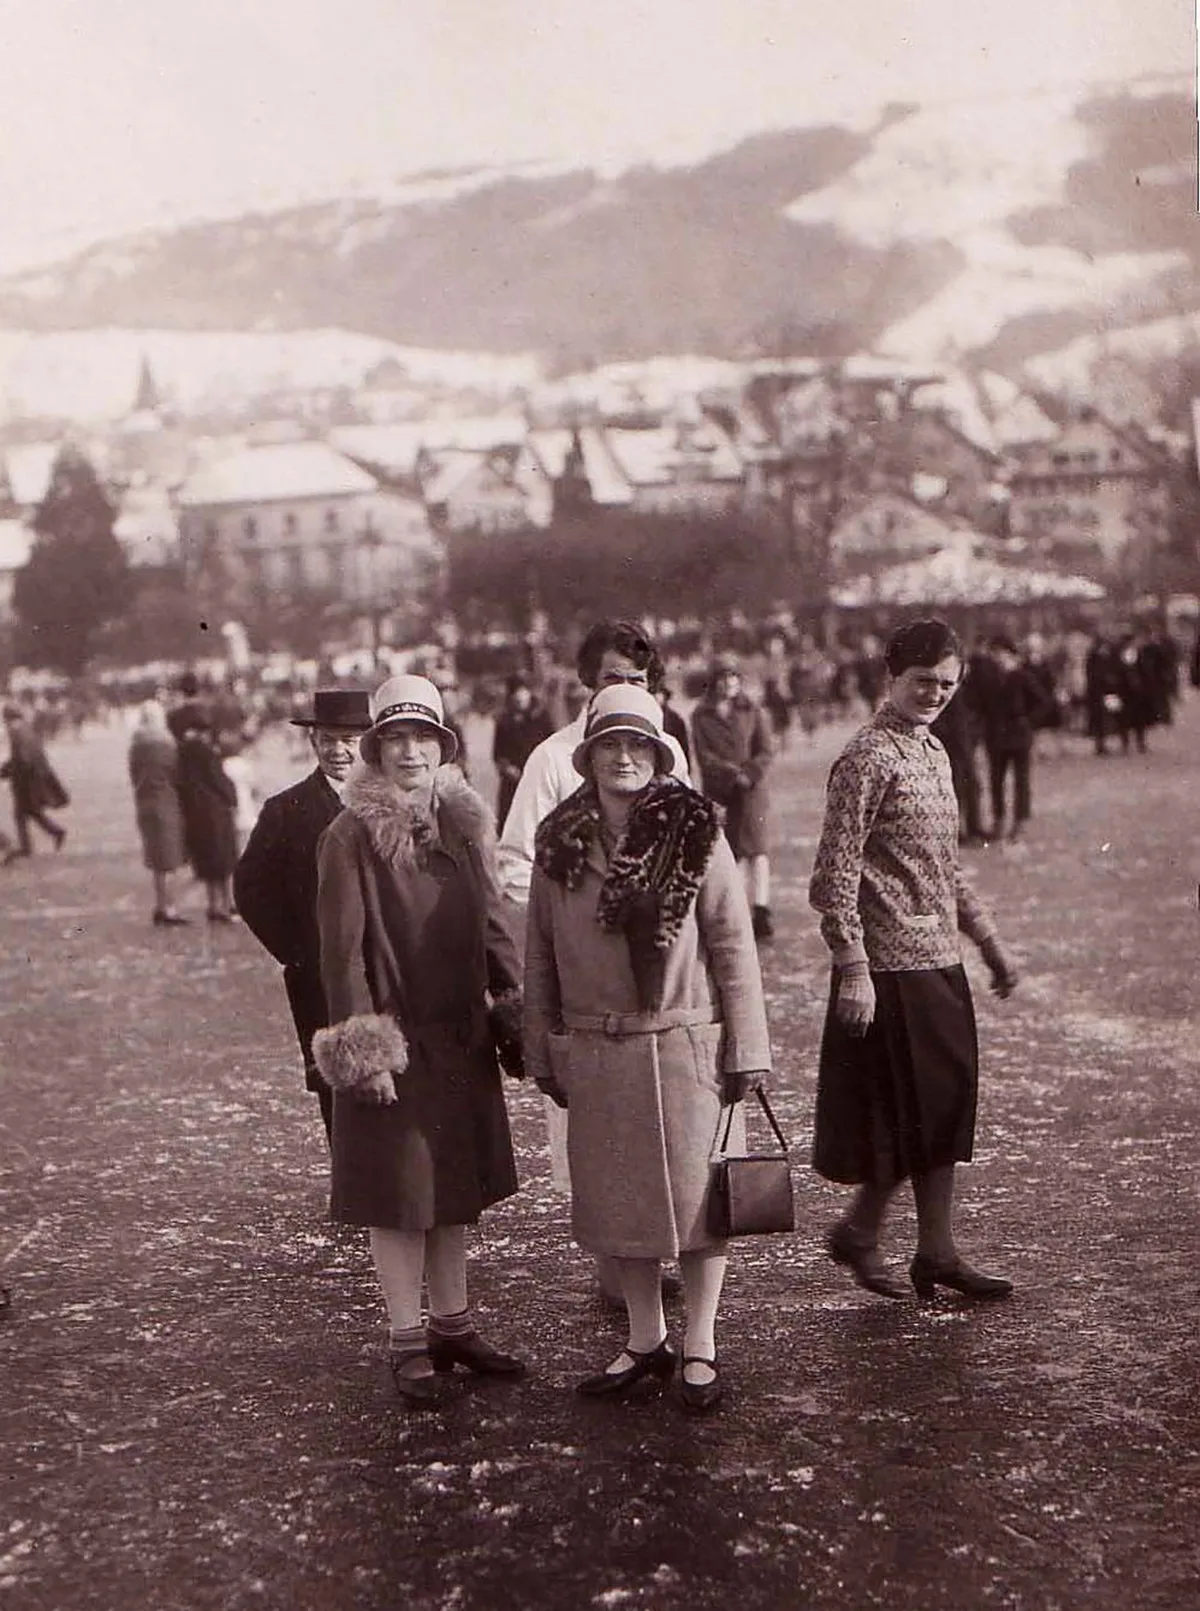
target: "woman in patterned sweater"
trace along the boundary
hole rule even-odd
[[[938,619],[911,622],[893,633],[885,656],[891,684],[882,706],[836,760],[830,774],[824,822],[809,889],[832,958],[833,976],[820,1057],[813,1167],[826,1179],[859,1187],[848,1211],[826,1236],[828,1253],[870,1291],[901,1298],[905,1291],[879,1260],[877,1244],[890,1197],[901,1182],[911,1178],[918,1217],[918,1248],[909,1275],[920,1297],[932,1296],[939,1285],[976,1299],[1008,1296],[1012,1283],[973,1270],[958,1256],[951,1227],[955,1164],[972,1158],[977,1092],[977,1037],[970,990],[960,958],[959,930],[976,942],[992,973],[992,988],[1005,999],[1018,982],[1015,970],[957,863],[958,814],[948,757],[928,727],[954,696],[962,676],[962,648],[952,629]]]

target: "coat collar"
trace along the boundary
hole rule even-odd
[[[457,766],[442,766],[435,775],[430,812],[413,803],[410,795],[389,783],[378,769],[361,760],[352,767],[345,786],[342,804],[362,824],[381,859],[392,868],[415,866],[420,857],[438,847],[455,857],[470,847],[479,847],[494,842],[494,819],[486,803],[465,781]]]

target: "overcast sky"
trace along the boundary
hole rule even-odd
[[[753,131],[866,111],[888,100],[1012,93],[1065,82],[1194,70],[1195,0],[835,0],[824,6],[797,0],[0,0],[0,268],[71,245],[78,236],[333,191],[438,165],[539,159],[615,165],[636,158],[687,159]]]

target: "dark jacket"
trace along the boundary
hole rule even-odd
[[[1035,729],[1040,725],[1049,703],[1037,680],[1025,666],[1019,665],[1001,672],[979,690],[984,744],[990,752],[1014,753],[1030,749]]]
[[[236,907],[250,930],[284,970],[284,984],[304,1061],[306,1085],[311,1091],[327,1088],[313,1061],[311,1043],[314,1032],[329,1023],[320,970],[320,943],[317,919],[317,848],[321,835],[342,809],[340,800],[318,767],[300,782],[265,801],[233,876]]]
[[[186,734],[178,743],[178,785],[188,859],[197,878],[207,882],[218,882],[232,875],[237,861],[237,844],[235,824],[236,787],[224,770],[221,758],[207,736],[193,731]]]
[[[10,756],[0,769],[0,776],[9,782],[12,792],[15,813],[20,816],[38,814],[47,809],[62,807],[69,803],[68,794],[47,758],[43,745],[30,728],[10,729]]]

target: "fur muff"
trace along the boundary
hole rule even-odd
[[[432,794],[432,811],[429,815],[412,795],[386,780],[379,769],[361,761],[352,768],[343,792],[343,804],[363,823],[375,849],[387,866],[395,868],[414,867],[421,851],[440,841],[440,826],[444,821],[470,843],[479,846],[495,841],[494,814],[479,794],[468,784],[456,766],[441,766],[436,773]]]
[[[368,1103],[389,1104],[397,1100],[393,1075],[404,1073],[408,1060],[408,1044],[395,1020],[383,1014],[365,1014],[352,1016],[335,1025],[315,1031],[312,1043],[313,1056],[320,1072],[330,1087]]]
[[[488,1022],[498,1060],[503,1071],[514,1079],[523,1079],[525,1075],[523,1044],[523,1003],[521,991],[514,989],[495,994],[488,1010]]]

